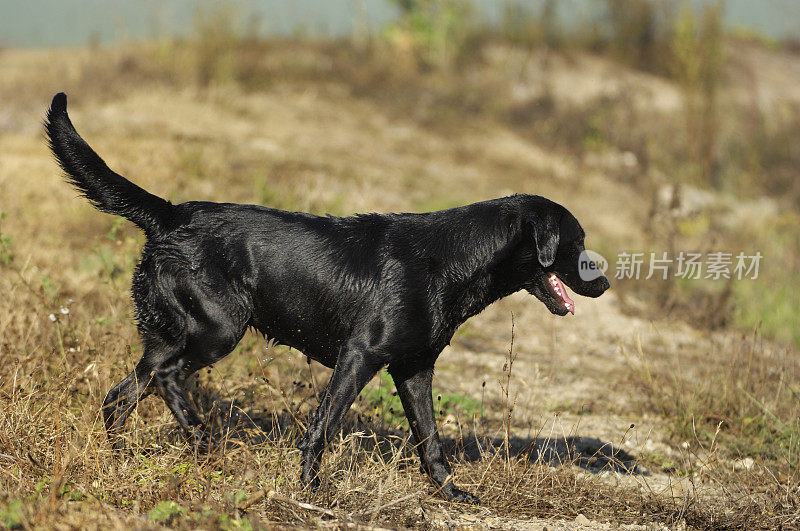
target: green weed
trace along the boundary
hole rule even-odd
[[[122,229],[127,223],[124,218],[118,217],[113,220],[109,229],[105,235],[97,240],[99,242],[91,247],[92,252],[84,257],[81,264],[81,269],[95,273],[106,283],[116,286],[127,282],[131,275],[142,240],[141,235],[127,236],[123,233]]]
[[[6,529],[15,529],[23,527],[26,503],[21,499],[15,498],[9,500],[0,506],[0,521]]]
[[[155,507],[148,512],[148,516],[153,520],[164,525],[168,525],[176,519],[189,513],[188,508],[173,501],[165,500],[157,503]]]
[[[10,264],[13,260],[13,256],[11,251],[13,243],[11,236],[3,231],[3,221],[8,217],[8,213],[4,212],[0,212],[0,264]]]
[[[469,19],[472,10],[470,2],[461,2],[453,0],[392,0],[402,13],[398,22],[387,27],[385,31],[387,37],[395,46],[402,47],[410,46],[420,68],[425,69],[436,67],[445,67],[451,65],[462,49],[467,40]]]
[[[394,388],[394,384],[390,375],[386,372],[381,372],[379,380],[379,385],[375,387],[368,387],[361,393],[362,401],[376,417],[387,425],[408,429],[408,424],[403,409],[402,403]],[[440,417],[445,417],[451,414],[455,416],[463,415],[471,419],[476,417],[481,418],[483,414],[480,400],[475,399],[469,396],[457,393],[446,393],[434,388],[432,394],[434,402],[435,413]]]

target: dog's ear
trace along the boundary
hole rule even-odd
[[[534,237],[539,261],[543,267],[550,267],[554,262],[560,239],[560,216],[551,208],[546,207],[540,210],[538,213],[531,216],[530,221],[533,228]]]

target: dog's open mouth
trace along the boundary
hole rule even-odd
[[[558,277],[553,273],[551,273],[548,278],[549,284],[556,297],[570,313],[574,314],[575,313],[574,309],[575,305],[573,300],[567,295],[566,289]]]

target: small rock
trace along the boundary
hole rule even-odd
[[[574,520],[575,524],[586,526],[591,524],[591,522],[586,516],[581,513],[579,513]]]

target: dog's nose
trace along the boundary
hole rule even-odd
[[[581,295],[594,298],[601,296],[604,292],[610,288],[610,283],[605,276],[600,276],[590,282],[582,284],[583,289],[581,290],[576,289],[576,292]]]
[[[604,292],[610,288],[610,283],[607,278],[608,277],[602,277],[602,282],[600,288],[603,292]]]

